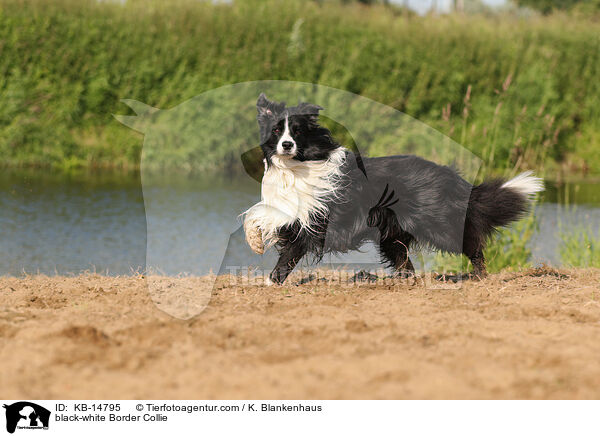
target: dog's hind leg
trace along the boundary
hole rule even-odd
[[[483,247],[479,247],[475,252],[468,256],[474,268],[473,273],[474,277],[478,279],[482,279],[487,277],[487,273],[483,251]]]
[[[487,273],[483,251],[483,245],[480,241],[472,240],[466,237],[463,249],[464,254],[469,258],[473,266],[473,277],[477,279],[482,279],[487,277]]]
[[[413,236],[402,230],[397,231],[399,232],[389,232],[380,240],[379,249],[382,256],[395,271],[398,276],[405,277],[414,275],[415,271],[414,267],[408,255],[408,250],[410,245],[413,240]]]

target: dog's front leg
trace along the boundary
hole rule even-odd
[[[297,242],[286,244],[280,251],[280,256],[277,263],[270,276],[270,284],[282,284],[298,263],[307,251],[303,244]]]

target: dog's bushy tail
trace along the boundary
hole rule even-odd
[[[534,176],[531,171],[527,171],[507,181],[500,179],[494,179],[473,187],[471,192],[467,214],[465,233],[470,233],[471,237],[475,236],[477,239],[484,240],[497,229],[521,218],[528,211],[530,204],[535,200],[535,194],[544,190],[544,184],[542,179]]]

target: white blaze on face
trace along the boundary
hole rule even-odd
[[[284,132],[278,142],[276,150],[278,155],[290,156],[291,157],[295,156],[297,151],[296,141],[293,139],[290,133],[288,120],[288,116],[286,114]],[[283,143],[285,142],[290,142],[293,144],[291,148],[284,148]]]

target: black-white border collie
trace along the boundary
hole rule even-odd
[[[484,278],[486,273],[483,251],[486,240],[496,229],[522,217],[537,192],[543,191],[543,181],[526,172],[508,181],[496,179],[474,186],[463,179],[452,167],[442,166],[415,156],[406,155],[364,159],[336,143],[329,130],[318,124],[320,106],[304,103],[291,107],[270,100],[262,93],[257,100],[258,119],[265,169],[262,181],[261,201],[245,212],[244,228],[258,229],[266,246],[275,246],[279,253],[279,259],[267,282],[282,284],[304,255],[311,254],[318,260],[326,253],[340,253],[356,250],[368,240],[377,243],[383,260],[400,275],[415,273],[408,255],[409,247],[414,243],[451,253],[464,253],[471,261],[475,278]]]

